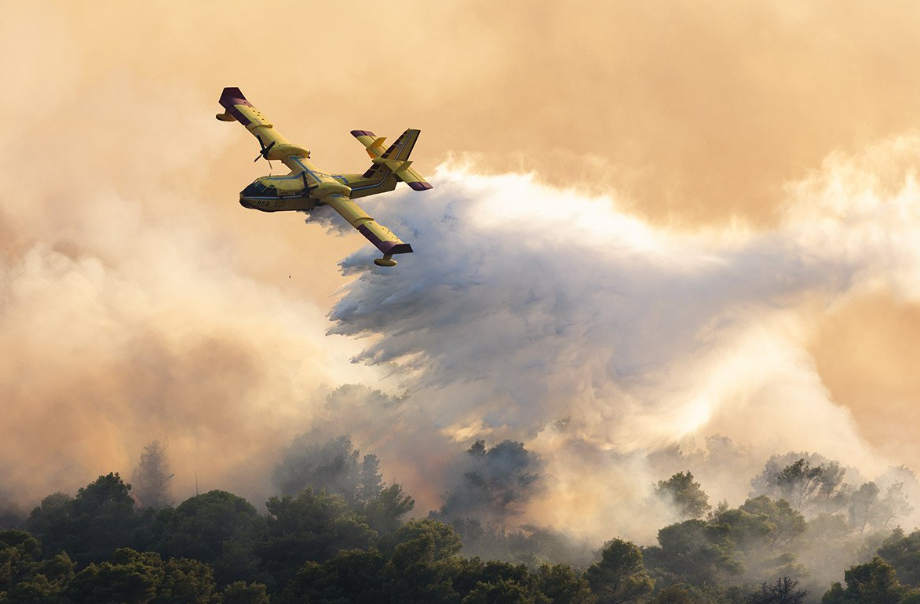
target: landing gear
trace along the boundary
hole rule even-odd
[[[392,259],[392,254],[385,254],[382,258],[378,258],[373,261],[377,266],[386,267],[391,267],[396,265],[397,261]]]

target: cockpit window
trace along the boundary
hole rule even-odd
[[[260,179],[252,183],[243,190],[242,194],[247,197],[270,197],[268,196],[277,197],[277,189],[272,186],[266,186]]]

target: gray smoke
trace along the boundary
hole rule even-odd
[[[506,440],[490,448],[485,447],[484,441],[476,441],[467,452],[467,456],[454,467],[453,473],[459,475],[454,484],[445,495],[445,501],[436,517],[448,521],[464,518],[474,518],[484,523],[505,526],[509,520],[523,512],[526,505],[540,486],[543,465],[538,456],[526,450],[522,443]]]
[[[653,479],[646,453],[688,440],[719,432],[750,452],[750,474],[703,485],[716,501],[737,491],[771,453],[808,448],[875,473],[889,465],[862,440],[848,411],[831,401],[805,348],[809,323],[828,307],[857,292],[885,286],[912,300],[920,293],[920,197],[912,173],[920,152],[920,140],[905,138],[883,143],[856,158],[831,157],[820,172],[788,188],[785,217],[779,229],[751,233],[742,228],[689,232],[653,228],[617,209],[617,200],[538,186],[527,176],[479,177],[458,169],[443,168],[435,178],[437,186],[430,194],[395,193],[384,203],[367,203],[380,220],[413,244],[416,254],[402,257],[397,270],[372,268],[373,251],[366,247],[342,261],[343,272],[356,276],[332,311],[333,333],[370,338],[356,362],[392,367],[407,393],[404,406],[421,414],[401,416],[407,428],[467,443],[477,438],[517,439],[546,460],[549,489],[531,505],[531,512],[555,526],[595,532],[597,519],[613,531]]]

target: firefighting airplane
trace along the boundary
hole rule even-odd
[[[373,260],[379,266],[394,266],[397,262],[392,257],[397,254],[413,252],[411,246],[401,240],[387,228],[379,224],[355,203],[353,199],[393,190],[399,181],[407,183],[413,190],[421,191],[433,188],[412,167],[408,158],[419,136],[420,130],[408,129],[391,145],[384,150],[385,137],[377,137],[370,131],[354,130],[350,133],[363,144],[372,161],[371,167],[362,174],[327,174],[316,168],[310,161],[310,151],[300,146],[292,144],[274,128],[272,123],[244,97],[239,88],[229,87],[224,89],[219,101],[226,111],[216,116],[221,121],[239,121],[259,140],[261,150],[255,161],[260,158],[282,161],[292,171],[286,176],[266,176],[258,178],[240,192],[240,202],[244,207],[268,212],[285,211],[307,211],[322,205],[330,205],[383,253],[383,257]]]

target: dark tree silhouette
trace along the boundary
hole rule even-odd
[[[751,604],[799,604],[804,601],[808,594],[807,590],[797,589],[798,581],[787,577],[780,577],[773,584],[763,583],[759,592],[755,592],[751,597]]]

